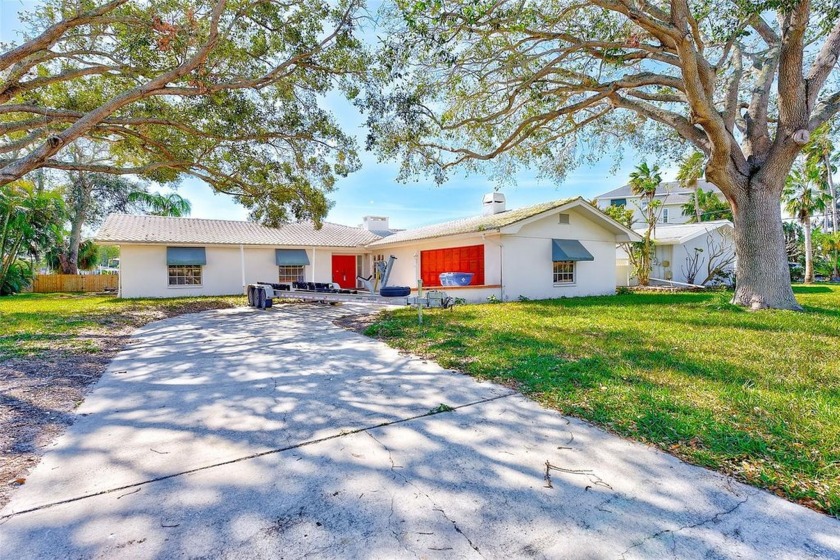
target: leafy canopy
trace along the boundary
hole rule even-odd
[[[397,0],[384,16],[390,31],[379,54],[379,71],[372,90],[362,105],[369,110],[369,143],[383,157],[401,161],[401,178],[428,173],[441,183],[455,167],[486,171],[505,178],[521,167],[540,170],[544,177],[560,181],[570,168],[607,154],[620,154],[628,145],[673,160],[690,146],[706,157],[707,178],[731,197],[754,188],[778,190],[800,147],[791,138],[798,129],[813,130],[840,110],[840,82],[836,65],[840,44],[840,9],[834,0],[672,0],[665,2],[614,0],[500,0]]]
[[[227,193],[251,210],[252,217],[272,225],[291,218],[310,218],[319,223],[330,207],[327,196],[337,180],[359,167],[354,139],[341,131],[332,115],[321,107],[325,95],[337,88],[353,98],[356,87],[350,78],[364,72],[367,58],[355,33],[360,0],[216,0],[208,3],[194,0],[160,0],[155,2],[46,0],[24,18],[29,25],[21,44],[0,49],[0,184],[8,183],[35,169],[44,168],[135,175],[158,182],[173,182],[189,175],[205,180],[218,192]],[[108,146],[108,158],[98,162],[77,162],[67,157],[67,147],[82,140]]]

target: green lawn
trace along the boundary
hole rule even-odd
[[[0,358],[35,356],[58,348],[73,352],[96,351],[95,337],[85,336],[95,332],[105,333],[114,332],[127,327],[135,327],[156,319],[187,312],[216,308],[231,307],[245,304],[245,297],[218,297],[159,299],[121,299],[111,296],[84,294],[20,294],[0,298]]]
[[[799,286],[794,289],[806,313],[776,311],[753,313],[728,305],[728,293],[644,294],[467,306],[424,313],[424,326],[418,328],[416,312],[407,309],[384,313],[366,332],[396,347],[431,357],[447,368],[456,368],[474,376],[512,385],[543,404],[596,423],[616,433],[656,445],[688,461],[729,473],[740,479],[817,509],[840,517],[840,286]]]

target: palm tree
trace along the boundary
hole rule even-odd
[[[703,177],[705,170],[705,156],[700,152],[695,151],[683,158],[680,163],[677,175],[677,179],[683,188],[694,188],[694,210],[696,222],[702,222],[702,214],[697,194],[698,190],[697,186],[699,180]]]
[[[186,199],[175,193],[166,194],[158,193],[151,193],[144,191],[135,191],[130,194],[128,198],[130,202],[138,203],[144,206],[147,214],[159,216],[181,217],[189,215],[191,211],[191,203]]]
[[[642,209],[646,212],[647,226],[643,240],[638,247],[638,259],[631,256],[631,260],[635,261],[635,272],[641,287],[649,284],[650,267],[653,255],[653,244],[651,238],[656,222],[656,209],[655,198],[657,189],[662,181],[658,165],[655,165],[651,168],[644,162],[637,166],[635,171],[631,172],[629,184],[632,193],[640,197],[647,207]]]
[[[809,283],[814,281],[813,261],[812,230],[811,218],[814,214],[825,210],[831,201],[830,196],[822,187],[819,168],[812,165],[800,165],[795,167],[786,180],[783,196],[786,211],[796,218],[803,225],[805,248],[805,271],[804,282]]]
[[[813,132],[809,143],[803,150],[808,164],[819,168],[822,181],[827,185],[829,195],[831,199],[830,204],[832,229],[833,233],[838,233],[838,214],[837,210],[838,200],[837,194],[833,180],[833,174],[838,169],[834,164],[838,159],[838,154],[833,155],[834,147],[829,135],[828,122]],[[827,230],[827,225],[829,213],[827,211],[825,217],[825,225]]]

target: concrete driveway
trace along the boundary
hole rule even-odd
[[[254,558],[531,558],[840,558],[840,522],[676,459],[644,445],[632,443],[543,408],[501,386],[476,381],[334,326],[331,320],[354,311],[353,307],[283,306],[264,312],[242,309],[207,312],[160,321],[140,329],[81,406],[78,421],[59,439],[0,515],[0,557]]]

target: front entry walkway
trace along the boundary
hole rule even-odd
[[[115,360],[79,410],[79,420],[56,443],[0,515],[0,556],[18,558],[97,557],[156,558],[191,557],[350,558],[817,558],[840,558],[840,522],[638,444],[543,408],[504,387],[475,381],[331,324],[351,307],[281,306],[264,312],[240,308],[183,316],[146,325]]]

